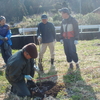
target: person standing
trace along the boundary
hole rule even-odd
[[[11,39],[11,34],[12,34],[10,30],[8,25],[6,23],[6,18],[4,16],[0,16],[0,45],[2,57],[4,60],[5,64],[7,64],[8,57],[9,58],[12,54],[11,47],[12,43],[10,37]],[[7,66],[5,65],[1,68],[5,68]]]
[[[42,22],[40,24],[39,22],[37,33],[37,38],[40,44],[41,41],[41,46],[39,56],[39,62],[42,62],[43,56],[44,52],[45,53],[47,46],[49,47],[51,56],[51,66],[54,66],[54,53],[55,55],[54,50],[54,46],[55,42],[54,44],[55,40],[56,37],[54,36],[56,36],[55,29],[54,25],[50,22],[48,22],[48,16],[44,14],[41,16],[41,18]]]
[[[76,20],[71,16],[68,8],[63,8],[58,10],[60,11],[58,12],[61,12],[63,20],[62,19],[61,30],[61,38],[60,42],[62,43],[63,41],[64,51],[66,56],[67,62],[68,60],[69,66],[72,70],[73,69],[73,65],[72,61],[74,61],[76,64],[76,68],[79,68],[78,57],[77,53],[76,52],[76,44],[78,44],[78,40],[79,34],[78,24]]]
[[[6,78],[11,85],[12,85],[11,92],[16,95],[20,97],[26,97],[24,96],[30,97],[31,95],[31,94],[25,81],[25,77],[28,81],[28,84],[32,79],[33,76],[34,78],[34,61],[33,63],[34,58],[37,58],[37,49],[35,44],[34,43],[30,43],[26,45],[20,50],[16,53],[11,56],[8,60],[7,64],[6,73],[5,71]]]

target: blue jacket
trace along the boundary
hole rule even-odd
[[[0,26],[0,36],[5,37],[9,38],[8,39],[7,42],[9,45],[13,45],[12,44],[10,37],[11,39],[11,34],[12,34],[10,29],[9,31],[9,26],[7,25],[2,25],[4,26]],[[5,41],[1,40],[0,40],[0,45]]]
[[[55,39],[55,34],[56,36],[55,29],[55,28],[53,24],[49,22],[48,22],[45,24],[41,22],[38,26],[37,35],[37,36],[41,36],[42,38],[42,43],[49,43],[54,41]]]

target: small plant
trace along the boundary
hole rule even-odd
[[[72,95],[72,100],[81,100],[82,97],[81,94],[79,95]],[[82,98],[82,100],[83,100],[83,99]]]

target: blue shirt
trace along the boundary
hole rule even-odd
[[[9,31],[9,26],[7,25],[2,25],[4,26],[0,26],[0,36],[5,37],[7,37],[8,38],[7,43],[10,45],[12,45],[11,39],[9,38],[11,38],[11,34],[12,34],[10,30]],[[0,40],[0,45],[5,41],[1,40]]]

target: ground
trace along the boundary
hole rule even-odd
[[[74,63],[74,70],[70,70],[68,66],[69,66],[67,62],[66,63],[66,58],[63,49],[63,45],[58,42],[56,43],[55,48],[55,67],[51,67],[50,64],[50,56],[48,48],[46,52],[44,55],[43,64],[45,73],[41,75],[42,79],[42,81],[46,81],[50,80],[56,83],[57,81],[58,85],[64,86],[57,94],[56,99],[59,100],[100,100],[100,44],[100,40],[98,39],[93,39],[95,40],[91,40],[87,41],[86,40],[82,41],[79,41],[79,44],[75,47],[77,47],[77,51],[79,58],[79,60],[80,68],[78,69],[77,70]],[[4,76],[1,75],[0,78],[0,92],[1,94],[5,93],[5,90],[8,85],[9,85],[7,81]],[[39,74],[35,73],[35,78],[33,80],[36,82],[41,80],[37,80]],[[1,58],[0,59],[2,63],[1,63],[3,66],[3,62]],[[8,100],[6,99],[0,99],[1,100]],[[53,89],[54,92],[57,89]],[[39,48],[38,45],[37,47]],[[37,60],[36,61],[37,63]]]
[[[1,68],[4,64],[4,62],[1,56],[0,59],[0,66]]]

